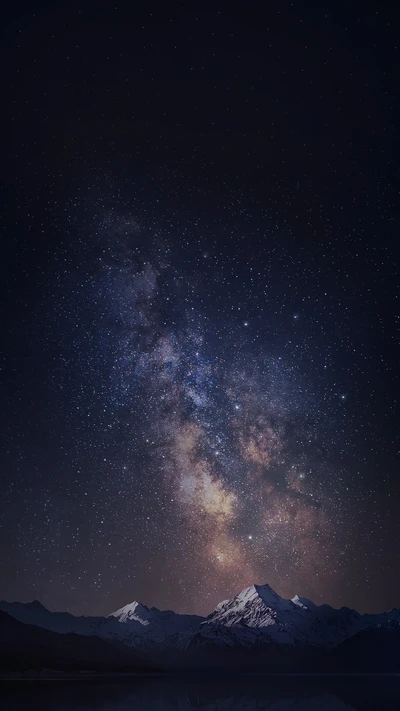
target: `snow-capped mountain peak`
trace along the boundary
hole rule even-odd
[[[288,643],[292,641],[288,632],[280,622],[280,617],[290,612],[296,606],[290,601],[280,597],[269,585],[254,585],[239,592],[234,598],[218,605],[213,612],[201,625],[201,631],[208,636],[212,635],[212,629],[218,627],[218,633],[220,637],[222,627],[229,629],[231,634],[236,634],[239,630],[241,636],[249,634],[244,630],[263,630],[268,637],[282,643]]]
[[[144,625],[147,625],[157,617],[157,615],[160,611],[156,608],[149,608],[141,603],[135,601],[129,604],[128,604],[107,616],[116,618],[121,622],[128,622],[134,620],[139,622]]]
[[[283,598],[274,591],[267,583],[263,585],[255,585],[253,586],[257,593],[260,598],[266,606],[272,609],[279,611],[288,611],[293,609],[292,601],[287,599]]]
[[[280,597],[268,584],[261,585],[253,584],[253,585],[241,591],[233,598],[220,603],[208,619],[212,619],[216,614],[221,615],[227,619],[231,618],[233,610],[237,616],[242,613],[245,615],[252,609],[256,607],[260,610],[265,610],[269,614],[272,612],[288,610],[293,608],[293,602]]]

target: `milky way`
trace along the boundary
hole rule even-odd
[[[326,431],[321,414],[321,395],[313,381],[290,354],[277,355],[275,335],[259,344],[256,333],[272,304],[251,304],[252,267],[248,266],[248,306],[219,304],[218,281],[223,275],[213,267],[213,257],[200,251],[194,262],[162,235],[162,224],[157,231],[116,209],[102,220],[98,228],[102,246],[90,282],[89,301],[95,321],[100,320],[96,347],[106,382],[104,399],[114,421],[125,430],[118,458],[124,457],[122,485],[132,499],[132,517],[136,516],[137,496],[146,491],[144,511],[157,528],[155,544],[148,540],[150,559],[154,553],[152,545],[167,551],[167,584],[174,586],[178,583],[189,593],[191,609],[206,609],[208,598],[214,601],[254,581],[267,580],[288,594],[294,578],[304,588],[311,585],[316,593],[320,592],[318,577],[338,568],[347,546],[341,532],[346,510],[344,492],[333,469],[324,442]],[[235,271],[224,280],[224,293],[235,293]]]

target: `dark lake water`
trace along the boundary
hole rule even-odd
[[[216,709],[223,711],[255,710],[268,709],[272,711],[373,711],[400,711],[400,677],[377,677],[354,677],[350,678],[336,677],[332,679],[288,677],[250,677],[217,679],[203,678],[178,680],[170,679],[142,679],[117,681],[112,683],[104,681],[41,681],[35,682],[21,681],[17,683],[1,682],[1,707],[6,711],[190,711],[212,711]]]

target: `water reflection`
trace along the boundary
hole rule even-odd
[[[4,708],[19,711],[191,711],[236,711],[243,710],[252,711],[266,709],[273,711],[371,711],[377,709],[392,711],[400,709],[400,677],[361,677],[324,679],[320,678],[268,677],[248,677],[240,679],[195,679],[175,680],[169,679],[125,680],[112,684],[100,681],[80,682],[76,681],[32,682],[23,681],[18,684],[3,685],[2,695],[5,700]]]

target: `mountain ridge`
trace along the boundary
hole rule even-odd
[[[0,601],[0,609],[21,622],[34,625],[62,634],[73,633],[121,643],[141,654],[144,658],[159,662],[166,658],[180,662],[186,657],[198,660],[208,658],[211,649],[218,656],[217,650],[229,650],[232,657],[242,658],[242,653],[270,654],[273,648],[275,655],[286,659],[305,649],[313,656],[314,650],[329,653],[354,636],[371,628],[385,629],[394,624],[393,638],[397,633],[400,622],[400,610],[396,609],[378,614],[361,613],[347,607],[335,608],[325,604],[317,605],[307,598],[296,595],[291,599],[283,598],[267,584],[261,585],[254,584],[242,590],[232,598],[219,603],[207,617],[196,615],[186,615],[147,606],[137,601],[128,604],[111,613],[107,617],[75,616],[67,612],[51,612],[38,601],[24,603]],[[378,637],[385,637],[382,631]]]

